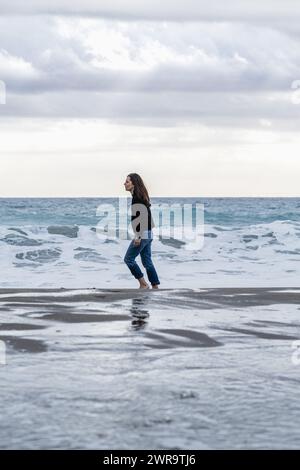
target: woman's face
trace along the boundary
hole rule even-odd
[[[126,192],[127,191],[131,191],[133,189],[134,185],[133,185],[131,180],[129,176],[127,176],[127,177],[124,184]]]

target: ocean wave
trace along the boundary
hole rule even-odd
[[[168,229],[164,228],[161,233],[157,227],[153,231],[154,238],[152,244],[153,259],[166,287],[183,286],[225,286],[230,276],[235,279],[231,281],[235,285],[286,285],[297,285],[299,274],[299,256],[300,252],[299,231],[299,223],[291,221],[282,221],[278,220],[270,223],[249,225],[240,227],[205,224],[204,231],[202,227],[185,231],[186,240],[176,236],[167,239]],[[126,287],[133,286],[134,280],[123,262],[123,258],[131,239],[117,238],[97,233],[93,226],[83,225],[74,226],[24,225],[20,227],[10,225],[0,227],[0,266],[5,275],[1,285],[16,287],[33,286],[68,287],[109,286]],[[49,227],[56,228],[49,231]]]

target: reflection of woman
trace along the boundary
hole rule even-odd
[[[154,289],[158,289],[160,282],[151,258],[151,246],[153,239],[153,234],[152,229],[154,225],[150,208],[151,204],[148,192],[141,177],[135,173],[129,173],[124,184],[126,191],[130,191],[132,195],[132,206],[136,204],[135,208],[133,206],[133,213],[137,208],[136,215],[131,215],[132,226],[135,233],[135,238],[131,242],[124,257],[124,261],[130,270],[132,274],[140,283],[140,288],[149,288],[149,287],[144,278],[141,270],[135,260],[136,257],[140,254],[143,266],[145,267],[149,281]],[[134,221],[138,217],[142,220],[136,227]],[[140,211],[138,205],[140,204],[144,205],[140,209],[145,209]]]

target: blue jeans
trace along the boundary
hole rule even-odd
[[[146,230],[143,234],[144,238],[141,239],[141,243],[137,246],[134,245],[134,241],[132,240],[128,248],[124,258],[124,261],[130,270],[133,276],[137,279],[143,278],[143,273],[138,265],[134,259],[140,254],[143,266],[145,267],[149,281],[153,285],[160,284],[157,273],[152,261],[151,256],[151,246],[153,238],[152,230]]]

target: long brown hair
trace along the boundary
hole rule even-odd
[[[126,176],[130,177],[131,181],[134,185],[133,196],[134,197],[143,201],[143,202],[147,207],[151,206],[150,199],[147,189],[140,175],[136,173],[131,173]]]

